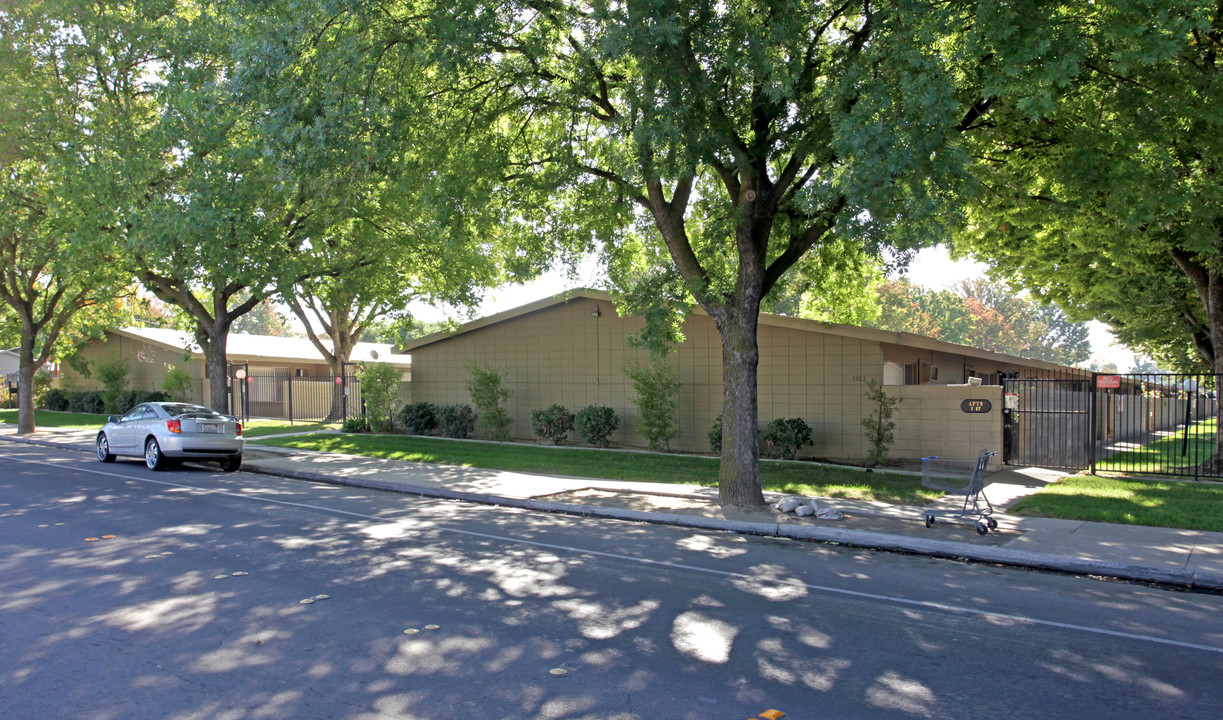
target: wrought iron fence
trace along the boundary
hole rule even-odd
[[[1207,374],[1140,374],[1096,375],[1095,382],[1096,451],[1092,471],[1099,471],[1191,477],[1222,477],[1223,471],[1219,466],[1218,394],[1219,376]]]
[[[230,365],[229,413],[246,420],[254,418],[286,420],[292,422],[338,422],[352,416],[361,414],[360,380],[352,373],[339,377],[294,376],[284,372],[254,373],[245,365]]]
[[[1209,374],[1177,374],[1155,373],[1108,374],[1060,370],[1004,380],[1004,462],[1013,465],[1031,465],[1069,469],[1189,477],[1223,477],[1219,462],[1218,394],[1220,376]]]

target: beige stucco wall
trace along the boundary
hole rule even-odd
[[[626,338],[644,325],[640,318],[620,318],[610,303],[580,298],[413,350],[412,399],[443,404],[471,401],[465,387],[470,363],[481,362],[504,370],[512,396],[509,403],[514,438],[531,439],[530,412],[557,402],[574,412],[591,403],[609,405],[621,416],[621,426],[612,441],[627,446],[643,446],[645,440],[636,434],[637,421],[632,386],[622,371],[628,359],[648,359],[648,353],[629,347]],[[807,456],[835,458],[864,457],[865,447],[860,422],[865,411],[864,384],[868,378],[880,379],[882,361],[879,343],[807,331],[761,325],[759,332],[761,359],[759,371],[760,425],[780,417],[802,417],[813,426],[816,443],[802,452]],[[692,315],[684,324],[685,341],[666,360],[678,369],[681,382],[678,419],[681,436],[671,444],[675,450],[708,452],[707,432],[721,409],[721,342],[712,321],[704,315]]]
[[[902,402],[896,407],[896,440],[889,457],[901,459],[915,459],[932,455],[961,458],[975,457],[980,449],[1001,452],[1003,439],[1002,402],[1002,388],[998,386],[929,386],[902,386],[885,388],[889,394],[901,398]],[[964,413],[962,403],[966,400],[987,400],[991,407],[989,413]],[[1000,456],[995,463],[1001,464]]]
[[[128,387],[137,390],[158,390],[164,377],[167,364],[185,369],[192,376],[197,401],[204,399],[199,394],[203,385],[203,361],[194,359],[184,351],[176,351],[163,346],[115,334],[107,333],[104,340],[96,340],[84,346],[78,354],[92,367],[97,363],[117,358],[125,360],[129,365]],[[95,379],[82,377],[66,362],[61,367],[61,387],[77,390],[100,390],[102,385]]]

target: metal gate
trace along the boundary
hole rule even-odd
[[[1091,440],[1092,392],[1092,372],[1067,370],[1029,373],[1022,377],[1011,377],[1003,380],[1004,400],[1004,460],[1005,464],[1080,470],[1091,465],[1093,444]]]
[[[1223,477],[1216,455],[1219,442],[1217,390],[1221,376],[1205,374],[1101,374],[1084,371],[1054,371],[1004,379],[1004,462],[1009,465],[1027,465],[1062,469],[1187,477]]]
[[[1216,460],[1218,441],[1218,389],[1220,376],[1209,374],[1140,373],[1136,374],[1098,374],[1095,378],[1095,427],[1096,449],[1092,471],[1201,478],[1216,478],[1223,475]]]
[[[245,421],[254,418],[287,420],[291,422],[323,422],[340,421],[352,416],[362,414],[360,381],[346,363],[345,374],[338,378],[327,376],[297,376],[284,372],[261,372],[257,367],[253,373],[247,363],[234,363],[229,366],[229,413]]]

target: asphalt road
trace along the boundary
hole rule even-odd
[[[126,719],[131,718],[305,718],[743,720],[776,709],[790,718],[957,717],[1219,718],[1223,698],[1223,597],[839,547],[481,506],[194,467],[156,474],[131,461],[107,465],[75,452],[0,442],[0,718]]]

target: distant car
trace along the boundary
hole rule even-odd
[[[209,460],[219,462],[222,470],[230,472],[240,469],[244,442],[241,423],[236,419],[199,405],[168,402],[150,402],[135,406],[121,417],[110,416],[96,437],[97,458],[104,463],[113,462],[117,456],[143,457],[146,465],[153,470],[160,470],[183,460]]]

